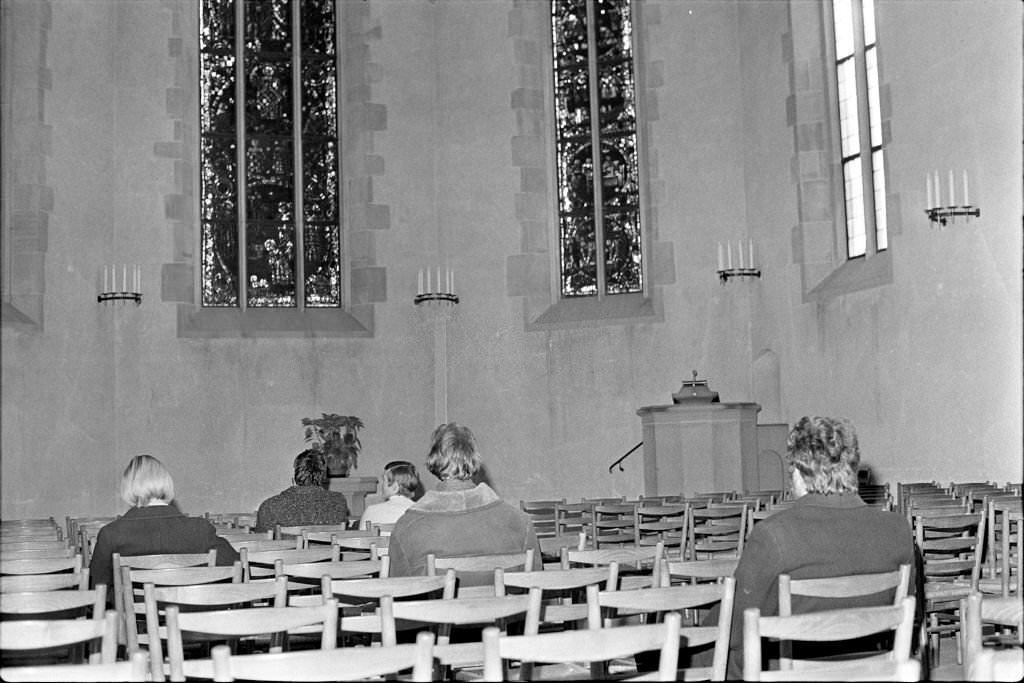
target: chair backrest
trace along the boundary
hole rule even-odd
[[[590,628],[600,628],[614,623],[617,617],[641,614],[653,615],[655,620],[666,618],[669,613],[681,613],[685,610],[709,609],[718,604],[720,616],[716,625],[682,627],[682,648],[698,648],[714,643],[713,659],[710,669],[702,672],[714,680],[724,680],[726,674],[735,590],[735,580],[731,577],[724,577],[722,582],[697,585],[681,585],[623,591],[599,591],[594,587],[588,587],[589,622]],[[692,679],[697,680],[702,677],[694,669]],[[613,631],[620,627],[612,626]]]
[[[301,539],[304,531],[335,533],[344,533],[350,530],[347,523],[340,523],[338,524],[318,524],[296,525],[275,525],[274,534],[274,539],[297,538]]]
[[[21,619],[34,617],[39,618],[46,614],[61,614],[68,613],[69,618],[77,613],[94,618],[102,618],[106,610],[107,587],[101,584],[96,589],[9,593],[0,594],[0,615],[7,619]]]
[[[8,576],[15,575],[35,575],[61,573],[76,573],[81,571],[83,567],[83,562],[81,554],[75,554],[70,557],[57,557],[53,558],[27,557],[21,556],[11,560],[8,554],[0,554],[0,575]]]
[[[922,680],[922,667],[920,661],[916,659],[897,660],[874,660],[863,662],[826,661],[809,669],[762,671],[757,679],[743,679],[750,680],[790,682],[861,681],[901,681],[914,682]]]
[[[741,556],[745,539],[749,505],[745,503],[712,502],[705,508],[695,508],[691,510],[685,558],[692,560],[722,555]]]
[[[388,573],[388,561],[386,557],[378,560],[366,560],[317,562],[293,564],[287,564],[279,560],[275,565],[275,575],[288,577],[290,584],[290,588],[300,585],[310,586],[317,585],[324,576],[339,580],[378,577],[386,577]]]
[[[727,577],[732,577],[739,562],[739,558],[728,557],[702,560],[686,560],[678,561],[670,560],[665,563],[665,576],[660,585],[669,585],[672,579],[679,579],[684,582],[693,584],[708,582],[718,582]]]
[[[636,523],[634,528],[635,536],[634,543],[636,547],[656,545],[660,540],[667,549],[676,547],[681,553],[685,542],[688,526],[689,507],[685,504],[645,504],[636,506]]]
[[[780,575],[778,581],[778,615],[783,616],[793,615],[793,596],[823,599],[839,599],[860,598],[892,591],[894,595],[890,604],[899,605],[908,594],[911,568],[910,564],[902,564],[895,570],[888,572],[816,578],[794,579],[788,574]],[[792,641],[784,640],[780,645],[780,664],[783,669],[792,669]]]
[[[618,564],[620,579],[620,588],[659,586],[663,575],[662,564],[664,560],[664,545],[660,542],[652,547],[628,548],[609,548],[589,550],[577,550],[565,549],[562,558],[562,569],[568,569],[577,565],[606,566],[614,562]]]
[[[5,652],[35,650],[86,643],[90,645],[89,661],[95,663],[110,663],[115,661],[117,645],[117,615],[109,610],[103,617],[96,619],[63,619],[0,621],[0,648]]]
[[[557,505],[565,503],[565,498],[558,500],[520,500],[520,509],[530,517],[535,532],[538,538],[556,536],[556,515]]]
[[[609,590],[615,590],[618,585],[618,564],[613,562],[607,566],[581,567],[566,569],[546,569],[542,571],[506,572],[500,569],[494,570],[495,594],[502,595],[538,588],[542,591],[542,604],[541,623],[562,625],[583,620],[588,617],[587,590],[591,586],[597,589],[604,587]]]
[[[976,590],[980,577],[982,554],[982,540],[985,536],[985,512],[972,513],[915,515],[913,519],[915,538],[923,560],[923,580],[928,581],[932,579],[951,580],[955,577],[969,579],[971,588]]]
[[[659,666],[657,680],[676,680],[681,620],[679,613],[669,613],[663,623],[625,626],[606,629],[588,629],[524,635],[503,636],[497,628],[486,628],[483,633],[484,655],[483,681],[505,681],[505,662],[512,659],[539,663],[596,662],[634,655],[638,653],[653,650],[659,650]]]
[[[240,562],[235,561],[232,566],[208,566],[170,567],[158,569],[134,569],[129,566],[120,566],[121,586],[122,621],[125,631],[125,640],[128,652],[138,651],[140,644],[140,627],[137,616],[145,616],[144,588],[147,583],[156,586],[184,586],[220,583],[241,583],[242,575]],[[148,630],[143,624],[141,633],[148,641]]]
[[[1004,649],[984,648],[976,657],[969,668],[965,666],[964,677],[967,681],[997,681],[1018,682],[1024,679],[1024,649],[1018,646]]]
[[[527,594],[486,597],[422,600],[396,601],[390,596],[383,596],[380,601],[380,610],[382,629],[382,644],[387,645],[396,644],[398,621],[418,622],[424,626],[431,626],[437,629],[437,643],[445,646],[449,641],[451,628],[482,625],[497,625],[504,631],[509,621],[523,619],[525,633],[538,633],[541,607],[541,590],[533,587]]]
[[[72,683],[87,683],[140,682],[149,680],[148,672],[147,654],[143,652],[135,652],[127,660],[110,663],[80,664],[49,664],[37,666],[0,667],[0,679],[13,682],[43,682],[62,681]]]
[[[313,548],[264,550],[255,552],[243,547],[240,551],[240,558],[243,574],[243,580],[247,581],[256,578],[262,578],[274,576],[275,563],[279,560],[286,564],[294,564],[320,562],[335,562],[340,560],[340,549],[329,546],[320,546]]]
[[[259,552],[276,550],[298,549],[302,539],[291,538],[276,540],[253,534],[248,534],[244,536],[232,537],[226,537],[234,548],[241,554],[242,550],[245,549],[249,552]]]
[[[1010,645],[1015,648],[1019,658],[1024,640],[1024,604],[1017,595],[1009,598],[984,595],[977,591],[971,591],[968,596],[960,601],[960,611],[962,622],[962,652],[963,670],[966,680],[1021,680],[1020,675],[1013,679],[977,677],[989,674],[984,663],[979,664],[979,659],[987,652],[996,649],[984,644],[982,634],[983,624],[994,624],[998,629],[1009,628],[1015,630],[1015,642]]]
[[[412,668],[411,676],[402,679],[419,682],[433,680],[434,636],[427,632],[418,633],[415,644],[404,644],[387,647],[359,648],[287,652],[272,654],[233,655],[225,644],[216,646],[211,651],[211,660],[185,661],[184,672],[189,677],[211,678],[216,681],[232,681],[236,679],[272,681],[325,681],[352,680],[393,675]]]
[[[189,632],[231,638],[268,634],[274,634],[279,643],[285,639],[289,630],[316,625],[321,627],[321,649],[335,649],[338,620],[338,602],[332,599],[320,605],[297,607],[254,607],[245,609],[181,612],[177,606],[169,605],[166,610],[168,662],[171,681],[184,681],[183,664],[184,660],[183,643],[183,633]],[[274,643],[270,651],[281,651],[283,646]]]
[[[500,568],[507,571],[520,571],[532,568],[534,563],[534,548],[528,548],[522,552],[510,553],[482,554],[450,557],[428,554],[426,560],[426,574],[432,576],[443,570],[452,569],[456,571],[458,584],[457,593],[462,596],[478,595],[477,596],[493,595],[493,570]]]
[[[800,596],[836,599],[862,597],[894,590],[893,604],[897,605],[908,595],[911,566],[903,563],[897,569],[887,572],[819,578],[794,579],[788,574],[781,574],[778,581],[779,593],[779,616],[788,616],[792,614],[792,596]]]
[[[602,545],[621,546],[625,544],[633,545],[636,537],[636,503],[623,501],[621,502],[600,502],[594,505],[592,512],[590,535],[595,549],[600,549]]]
[[[763,637],[789,641],[833,642],[852,639],[887,632],[894,632],[893,649],[883,655],[887,659],[900,662],[909,659],[913,629],[915,598],[907,597],[900,604],[875,607],[855,607],[822,611],[786,616],[761,616],[759,608],[747,608],[743,615],[743,680],[760,680],[763,674],[761,650]],[[802,664],[810,669],[812,664]]]
[[[37,574],[4,576],[0,576],[0,593],[40,592],[45,591],[57,591],[66,589],[87,590],[89,583],[89,568],[83,567],[79,572],[71,573]]]
[[[163,646],[162,642],[167,628],[161,622],[160,615],[169,605],[202,609],[251,607],[259,604],[277,607],[285,607],[287,602],[287,581],[283,576],[273,580],[247,583],[212,583],[191,585],[157,586],[151,583],[144,584],[144,603],[147,639],[150,656],[151,674],[154,681],[163,681]]]

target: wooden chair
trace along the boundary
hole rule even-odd
[[[418,634],[415,643],[383,647],[304,651],[268,654],[232,655],[227,645],[213,647],[211,660],[184,661],[184,674],[191,678],[211,678],[216,681],[232,681],[236,679],[271,681],[349,681],[383,677],[398,674],[411,668],[411,674],[401,680],[432,681],[434,640],[432,634],[424,632]]]
[[[273,537],[275,539],[297,538],[301,539],[304,531],[334,533],[344,533],[350,531],[349,525],[345,522],[340,524],[320,524],[298,525],[275,525]]]
[[[158,587],[151,583],[144,584],[144,606],[146,618],[146,628],[152,681],[164,681],[162,640],[166,637],[166,628],[161,619],[170,604],[180,609],[200,609],[205,610],[264,606],[285,607],[287,602],[287,581],[283,576],[272,581],[245,583],[223,583],[165,586]]]
[[[780,575],[778,581],[778,616],[791,616],[793,612],[793,597],[801,597],[823,599],[840,599],[863,598],[890,592],[894,593],[890,604],[897,606],[908,596],[911,568],[910,564],[902,564],[895,570],[888,572],[818,578],[794,579],[788,574]],[[783,640],[780,644],[780,667],[785,670],[793,669],[792,649],[790,641]]]
[[[335,649],[338,623],[338,602],[332,599],[320,605],[300,607],[253,607],[248,609],[180,612],[177,606],[169,605],[166,610],[168,662],[171,681],[184,681],[184,667],[183,633],[194,633],[227,638],[235,638],[268,634],[280,634],[275,642],[286,642],[286,634],[289,630],[315,625],[321,628],[321,650]],[[282,647],[274,644],[270,651],[281,651]]]
[[[1016,647],[999,650],[987,648],[977,654],[971,667],[965,671],[964,679],[968,681],[1004,681],[1016,683],[1024,679],[1024,649]]]
[[[662,564],[664,560],[664,547],[660,542],[653,547],[629,548],[611,548],[588,550],[565,550],[562,559],[562,569],[569,569],[575,566],[607,566],[613,562],[619,566],[619,589],[659,586],[663,574]]]
[[[561,556],[563,549],[585,550],[586,546],[587,534],[581,530],[576,532],[538,538],[544,567],[552,566],[557,568],[561,566]]]
[[[706,560],[685,560],[681,561],[669,560],[664,563],[663,579],[660,585],[669,585],[674,582],[688,583],[692,584],[712,582],[720,582],[727,577],[732,577],[739,562],[739,558],[715,558]]]
[[[974,591],[961,601],[960,611],[962,622],[962,657],[964,677],[968,680],[983,680],[978,678],[972,678],[972,671],[977,676],[978,658],[984,652],[999,649],[1016,649],[1019,654],[1024,646],[1024,604],[1016,596],[1009,598],[990,596]],[[992,633],[986,636],[984,629],[986,625],[997,629]],[[1001,628],[1007,630],[1009,637],[1000,632]]]
[[[739,557],[742,551],[746,535],[747,512],[748,508],[747,504],[712,503],[706,508],[692,508],[689,518],[688,540],[685,555],[686,560],[707,559],[717,556],[726,556]]]
[[[107,587],[101,584],[94,589],[84,589],[35,592],[7,593],[0,594],[0,616],[6,620],[33,618],[43,618],[43,615],[60,615],[56,618],[71,618],[82,616],[89,618],[101,618],[105,615]]]
[[[126,661],[118,661],[111,663],[81,664],[53,664],[37,666],[0,667],[0,679],[13,682],[43,682],[62,681],[72,683],[85,683],[140,682],[148,680],[148,666],[146,653],[136,652]]]
[[[530,517],[535,532],[538,538],[556,536],[556,514],[557,506],[566,502],[564,498],[557,500],[520,500],[520,508]]]
[[[342,559],[378,559],[388,554],[390,536],[376,535],[351,536],[332,533],[327,539],[328,543],[339,548],[341,552]],[[322,532],[308,532],[307,547],[314,542],[319,542],[323,537]]]
[[[286,564],[293,564],[323,562],[336,562],[340,560],[340,549],[335,547],[322,546],[312,548],[267,550],[252,552],[247,548],[243,548],[239,551],[244,581],[275,576],[275,563],[280,561]]]
[[[139,650],[141,645],[149,645],[144,592],[146,583],[157,587],[169,586],[188,586],[208,584],[240,583],[242,578],[240,562],[236,561],[232,566],[215,566],[173,567],[157,569],[134,569],[129,566],[121,566],[122,603],[124,611],[122,619],[125,630],[126,651],[131,653]]]
[[[72,557],[17,559],[10,560],[0,559],[0,593],[31,592],[50,591],[67,589],[86,590],[89,586],[89,569],[83,565],[82,556],[77,554]]]
[[[735,579],[726,576],[720,584],[684,585],[623,591],[599,591],[595,588],[588,588],[589,621],[591,629],[613,624],[624,617],[634,619],[639,616],[643,623],[657,623],[673,613],[683,614],[696,611],[705,612],[715,605],[720,605],[721,618],[715,626],[702,626],[695,620],[681,628],[682,648],[686,649],[702,647],[710,643],[714,644],[712,666],[689,668],[681,672],[683,680],[725,680],[735,591]],[[613,631],[620,627],[612,626]]]
[[[0,561],[57,558],[71,558],[80,552],[65,539],[51,539],[41,540],[29,537],[23,540],[11,540],[5,537],[0,545]]]
[[[111,663],[115,661],[117,645],[116,637],[117,615],[112,611],[97,619],[63,619],[0,621],[0,646],[6,659],[13,654],[50,648],[57,648],[83,643],[89,645],[87,658],[90,663]]]
[[[920,636],[921,644],[930,654],[932,664],[937,664],[942,636],[951,634],[960,637],[959,601],[978,588],[982,564],[982,541],[985,537],[985,513],[969,513],[914,516],[915,538],[922,557],[922,576],[926,622],[922,627]],[[956,653],[959,660],[960,652],[959,646]]]
[[[481,666],[484,660],[483,646],[479,641],[451,643],[452,628],[481,628],[492,626],[506,633],[509,623],[523,620],[525,633],[534,634],[538,633],[541,608],[541,592],[539,588],[531,588],[528,594],[484,597],[458,597],[446,600],[422,600],[398,601],[389,596],[383,596],[380,601],[382,632],[382,643],[386,646],[395,644],[399,627],[430,628],[436,633],[435,657],[446,674],[462,669]],[[443,675],[442,680],[453,679],[452,675]]]
[[[615,590],[618,585],[618,564],[613,562],[606,566],[587,567],[566,569],[547,569],[540,571],[506,572],[501,569],[495,570],[495,595],[504,595],[528,591],[532,588],[539,588],[542,593],[542,611],[540,617],[541,628],[552,627],[556,630],[562,630],[568,626],[587,618],[589,613],[586,591],[589,586],[597,588],[603,586],[608,590]]]
[[[894,640],[889,659],[895,663],[910,660],[910,649],[914,626],[914,598],[908,596],[898,605],[837,609],[787,616],[761,616],[759,608],[749,608],[744,611],[743,680],[785,680],[798,668],[811,669],[825,664],[811,660],[792,660],[793,669],[772,672],[762,670],[762,637],[792,641],[835,642],[888,632],[894,632]]]
[[[555,507],[555,536],[567,536],[587,531],[591,522],[594,503],[581,501],[577,503],[558,503]]]
[[[876,660],[868,662],[826,662],[811,669],[800,669],[785,671],[762,671],[757,679],[743,679],[749,680],[797,682],[852,681],[901,681],[914,682],[922,680],[922,669],[920,661],[916,659],[909,659],[900,661]]]
[[[455,570],[449,569],[443,575],[429,576],[370,578],[340,580],[322,579],[320,595],[294,596],[289,604],[298,605],[314,604],[314,600],[336,599],[343,609],[339,625],[340,636],[344,639],[350,636],[366,637],[372,642],[379,642],[382,637],[383,626],[380,605],[381,599],[387,596],[394,600],[418,599],[423,600],[436,599],[450,600],[455,597],[456,583]],[[411,625],[395,623],[396,630],[408,630]]]
[[[505,672],[509,661],[571,665],[578,662],[591,663],[632,656],[645,651],[658,650],[660,654],[657,680],[676,681],[679,648],[681,619],[679,613],[669,613],[663,623],[625,626],[605,629],[588,629],[538,634],[504,635],[496,628],[486,628],[482,636],[484,660],[483,681],[506,681]]]
[[[249,552],[260,552],[278,550],[298,549],[302,539],[296,539],[292,538],[286,539],[276,540],[266,537],[253,534],[247,534],[232,538],[226,537],[234,548],[241,554],[243,547]]]
[[[534,567],[534,550],[529,548],[522,552],[445,557],[427,554],[427,576],[435,576],[439,570],[455,569],[457,577],[457,596],[466,597],[473,595],[482,596],[493,596],[493,570],[500,568],[507,571],[522,571]]]
[[[667,558],[675,550],[675,556],[680,556],[686,543],[689,509],[686,504],[640,504],[635,509],[636,521],[634,529],[635,536],[634,547],[653,546],[660,542],[665,546]]]
[[[130,600],[125,602],[125,588],[122,583],[124,568],[148,570],[166,568],[201,566],[216,567],[216,550],[211,548],[208,552],[202,553],[168,554],[150,554],[131,556],[124,556],[119,553],[112,553],[113,581],[113,593],[115,608],[122,620],[119,629],[119,642],[129,645],[129,652],[134,652],[137,648],[138,642],[131,648],[132,643],[127,640],[132,627],[138,633],[138,626],[128,618],[129,606],[139,602],[137,613],[141,614],[142,588],[140,583],[138,592],[132,591]]]
[[[635,527],[637,522],[636,513],[637,503],[617,502],[615,503],[598,503],[593,506],[590,530],[590,539],[595,549],[600,549],[604,546],[620,547],[634,544],[637,534]]]

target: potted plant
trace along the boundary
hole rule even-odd
[[[348,477],[351,470],[357,467],[361,444],[357,433],[365,426],[359,417],[324,413],[320,418],[302,418],[302,423],[305,427],[305,439],[315,449],[324,453],[327,463],[330,476]]]

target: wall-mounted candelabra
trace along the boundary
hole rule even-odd
[[[730,278],[741,277],[761,277],[761,272],[755,261],[753,239],[738,240],[736,246],[737,259],[735,263],[733,257],[734,250],[732,242],[727,242],[724,247],[722,243],[718,242],[718,263],[717,274],[723,286]]]
[[[103,303],[134,301],[139,306],[142,300],[141,285],[141,266],[122,264],[120,265],[104,265],[103,278],[103,289],[97,296],[97,301]]]
[[[417,293],[414,299],[414,304],[419,305],[423,303],[427,303],[452,306],[459,303],[459,297],[454,292],[454,270],[447,268],[421,268],[418,274],[418,284]]]
[[[954,171],[950,170],[948,174],[948,183],[947,192],[943,193],[938,170],[931,174],[926,174],[926,183],[927,205],[925,212],[932,223],[937,223],[944,227],[949,223],[955,223],[957,217],[962,217],[966,223],[972,217],[980,217],[980,208],[969,204],[969,185],[968,174],[965,169],[962,173],[962,195],[960,203],[957,202],[956,191],[954,180]],[[943,196],[947,197],[947,203],[943,205]]]

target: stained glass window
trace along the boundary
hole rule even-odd
[[[215,307],[332,307],[341,305],[341,257],[339,187],[337,32],[334,0],[201,0],[200,45],[201,93],[200,109],[201,281],[201,305]]]
[[[873,222],[874,250],[879,251],[887,249],[887,219],[885,201],[886,194],[875,23],[874,0],[832,0],[838,110],[845,202],[847,250],[848,259],[863,256],[869,251],[869,229]]]
[[[629,0],[551,0],[560,268],[560,288],[562,297],[598,296],[642,291],[642,256],[631,7]]]

